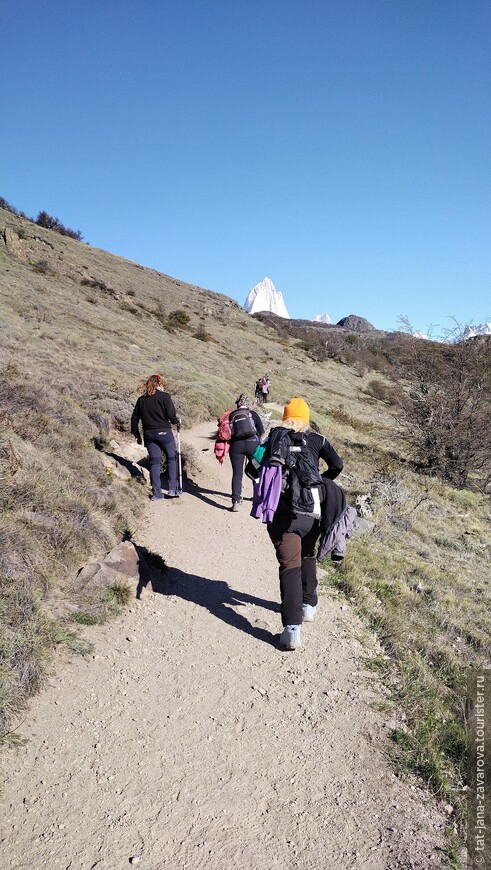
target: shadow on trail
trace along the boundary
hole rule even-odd
[[[193,481],[188,479],[183,481],[183,491],[192,495],[211,506],[223,510],[230,510],[230,504],[224,505],[219,502],[207,497],[209,495],[221,496],[230,500],[231,502],[231,494],[208,489],[202,487]]]
[[[107,451],[103,451],[107,456],[112,458],[121,466],[129,472],[132,478],[144,480],[144,472],[143,474],[141,463],[136,463],[117,453],[105,450]]]
[[[274,634],[258,625],[251,624],[247,618],[232,608],[240,605],[252,604],[277,613],[280,607],[274,602],[231,589],[225,581],[211,579],[187,573],[175,568],[168,567],[163,559],[140,545],[134,544],[139,556],[140,575],[135,597],[141,598],[143,590],[149,585],[154,593],[176,596],[205,608],[214,616],[231,626],[267,644],[277,646],[278,634]]]

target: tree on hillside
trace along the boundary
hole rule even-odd
[[[452,343],[440,344],[410,335],[406,336],[401,349],[399,359],[402,374],[409,386],[403,404],[403,433],[414,451],[414,458],[420,469],[440,477],[458,488],[474,486],[487,490],[491,481],[491,429],[489,425],[491,406],[491,340],[486,336],[463,340],[460,326]]]
[[[58,218],[50,216],[46,211],[40,211],[36,219],[35,223],[41,227],[55,231],[62,235],[65,235],[80,241],[84,238],[81,232],[72,230],[66,227],[60,222]]]

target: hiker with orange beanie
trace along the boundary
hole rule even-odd
[[[161,486],[160,470],[161,454],[163,450],[167,458],[168,484],[168,498],[178,497],[178,488],[176,454],[176,447],[171,425],[173,424],[180,428],[180,420],[177,416],[171,396],[164,389],[164,384],[160,373],[151,376],[139,386],[142,395],[138,398],[131,417],[131,431],[138,443],[142,444],[142,439],[139,426],[141,421],[143,432],[143,441],[147,449],[150,461],[150,477],[153,495],[150,500],[155,501],[164,498]]]
[[[286,494],[281,494],[272,520],[267,526],[269,536],[275,548],[279,569],[281,613],[283,628],[279,644],[287,649],[295,649],[301,645],[301,622],[313,622],[318,602],[315,547],[320,533],[319,519],[307,514],[293,514]],[[284,407],[281,427],[306,434],[306,448],[311,462],[318,468],[319,460],[323,458],[329,469],[322,475],[333,481],[343,469],[343,462],[327,439],[309,428],[310,410],[304,399],[296,397],[290,400]]]

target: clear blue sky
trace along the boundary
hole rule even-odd
[[[380,329],[395,329],[399,315],[407,315],[416,329],[452,326],[451,315],[463,324],[491,319],[491,2],[485,0],[159,0],[1,0],[0,195],[31,217],[44,209],[95,245],[186,281],[227,294],[243,303],[250,288],[268,275],[282,292],[291,316],[308,318],[327,311],[334,322],[351,313],[364,316]]]

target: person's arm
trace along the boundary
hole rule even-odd
[[[264,435],[264,427],[261,419],[259,415],[253,410],[251,410],[251,412],[258,435],[261,437]]]
[[[179,418],[177,417],[175,408],[172,400],[169,394],[163,392],[162,396],[164,405],[165,414],[170,423],[176,425],[179,423]]]
[[[139,444],[142,441],[141,436],[139,429],[140,415],[140,403],[138,399],[135,405],[131,418],[131,433],[137,440]]]
[[[342,460],[329,442],[323,436],[323,441],[319,455],[328,465],[328,469],[323,475],[329,479],[334,480],[339,475],[343,468],[343,462]]]

